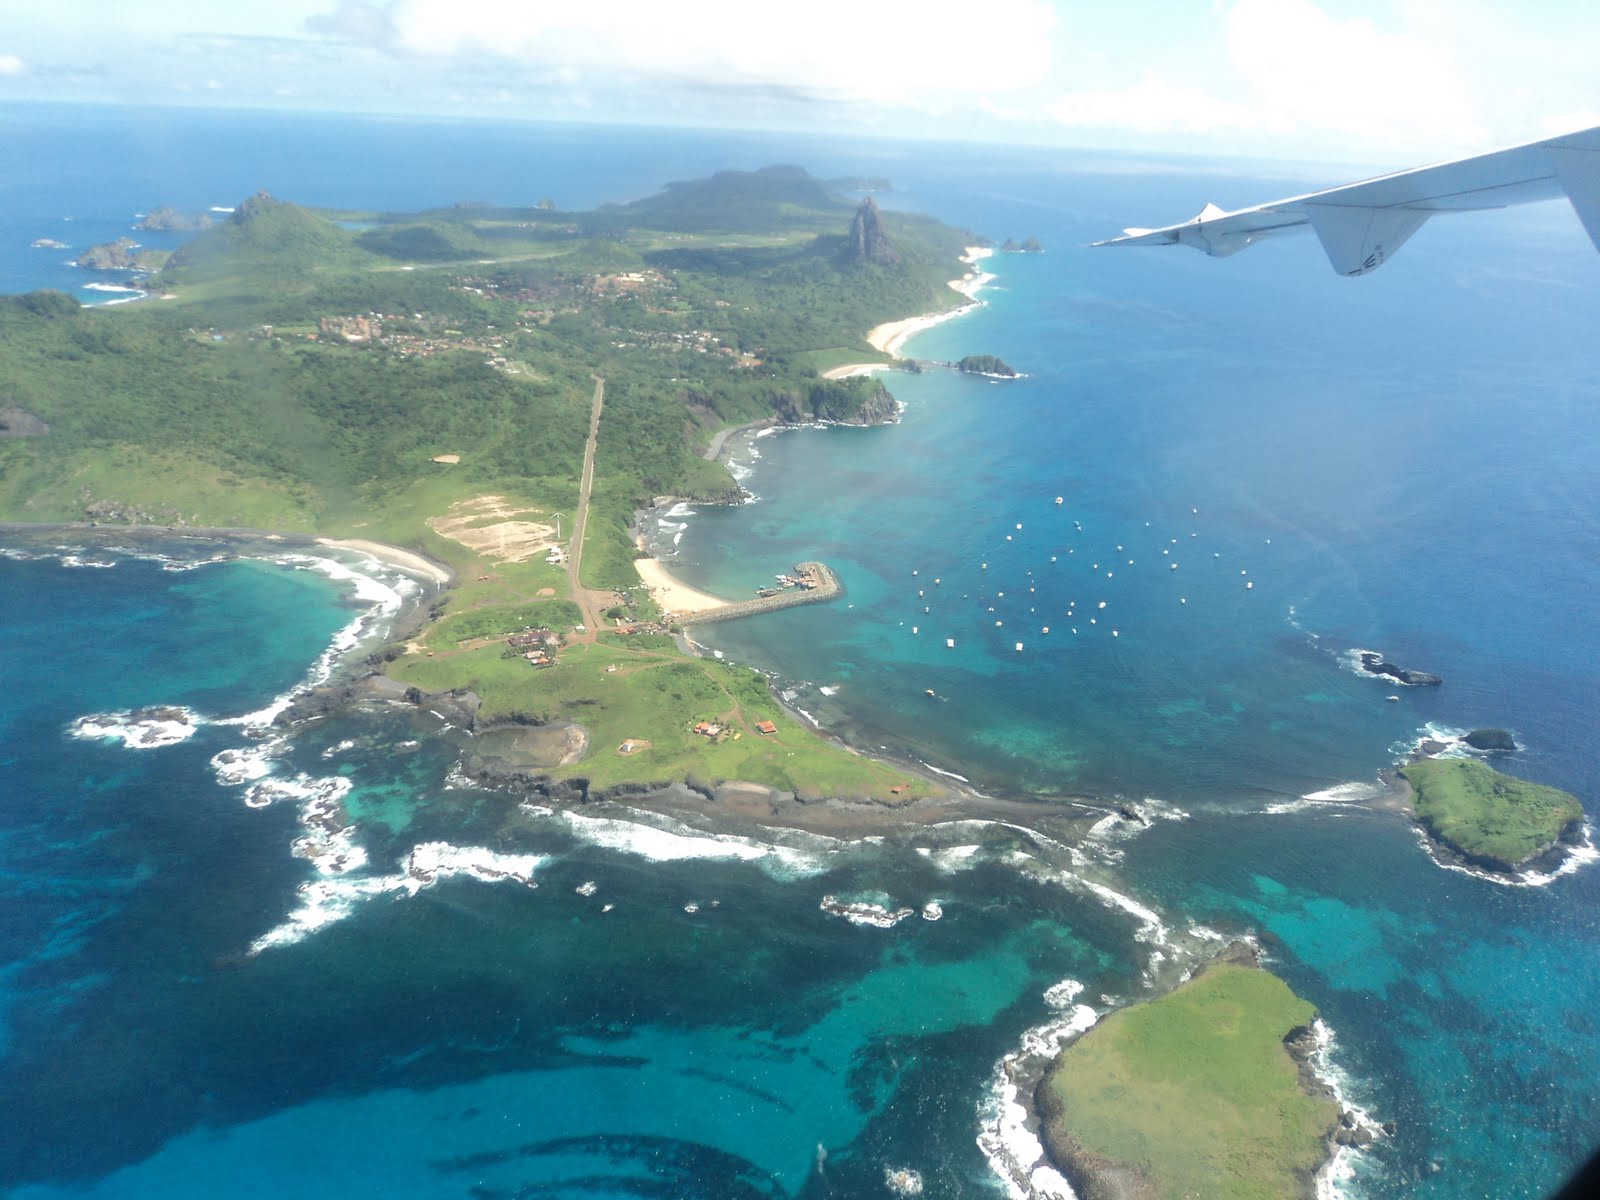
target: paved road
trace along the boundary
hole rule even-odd
[[[571,592],[583,615],[584,623],[591,632],[599,628],[598,613],[588,592],[582,585],[580,575],[588,514],[593,483],[599,424],[604,400],[604,379],[596,377],[589,433],[580,483],[579,499],[572,528],[568,569]]]

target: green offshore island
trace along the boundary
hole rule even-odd
[[[257,531],[244,545],[320,542],[384,557],[435,585],[355,677],[297,701],[289,720],[368,696],[425,705],[475,731],[466,773],[570,803],[609,793],[841,834],[977,811],[1026,817],[1028,803],[980,796],[911,766],[856,754],[787,714],[761,672],[692,652],[684,626],[837,596],[849,587],[822,562],[751,564],[758,595],[735,604],[677,583],[636,544],[637,514],[669,499],[731,502],[740,490],[718,458],[729,431],[760,424],[886,423],[898,410],[878,371],[943,367],[1005,379],[1016,370],[989,354],[950,364],[914,364],[898,354],[909,335],[954,313],[952,286],[970,296],[984,240],[920,215],[885,212],[791,166],[676,183],[649,199],[585,212],[471,205],[420,214],[309,211],[260,193],[163,260],[100,255],[153,298],[104,313],[48,291],[0,300],[0,517],[180,538],[218,529]],[[1375,1134],[1338,1106],[1308,1066],[1312,1008],[1237,947],[1168,994],[1112,1015],[1069,1044],[1036,1094],[1047,1148],[1084,1196],[1307,1195],[1334,1145]],[[1582,817],[1572,797],[1512,779],[1475,760],[1427,760],[1404,767],[1422,827],[1476,866],[1513,873],[1557,848]],[[1161,1115],[1196,1112],[1205,1096],[1215,1119],[1203,1127]]]

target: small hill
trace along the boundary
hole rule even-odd
[[[847,208],[831,194],[826,184],[798,166],[772,165],[753,171],[722,171],[704,179],[670,183],[657,195],[607,210],[621,217],[623,225],[681,231],[767,231],[802,212],[835,213]]]
[[[356,244],[363,249],[382,256],[410,262],[444,262],[482,258],[493,251],[470,226],[461,222],[436,221],[425,223],[400,225],[369,230],[356,238]]]
[[[205,232],[172,254],[156,282],[160,284],[196,283],[244,272],[289,277],[324,268],[353,262],[357,255],[350,237],[335,226],[295,204],[277,199],[262,191],[242,202],[226,221]]]

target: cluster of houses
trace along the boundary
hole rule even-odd
[[[519,653],[527,661],[537,667],[547,667],[555,664],[557,652],[561,644],[561,636],[547,628],[528,629],[508,637],[507,644],[511,651]]]
[[[722,723],[707,721],[700,721],[693,727],[693,732],[717,743],[730,738],[736,739],[742,736],[740,732]],[[756,722],[756,730],[765,737],[777,734],[777,725],[768,719]]]

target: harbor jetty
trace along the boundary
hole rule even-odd
[[[805,562],[797,565],[793,576],[779,576],[784,587],[773,589],[762,589],[763,594],[752,600],[742,601],[679,616],[669,614],[670,619],[683,626],[716,623],[803,605],[828,601],[842,595],[843,589],[835,572],[822,562]]]

